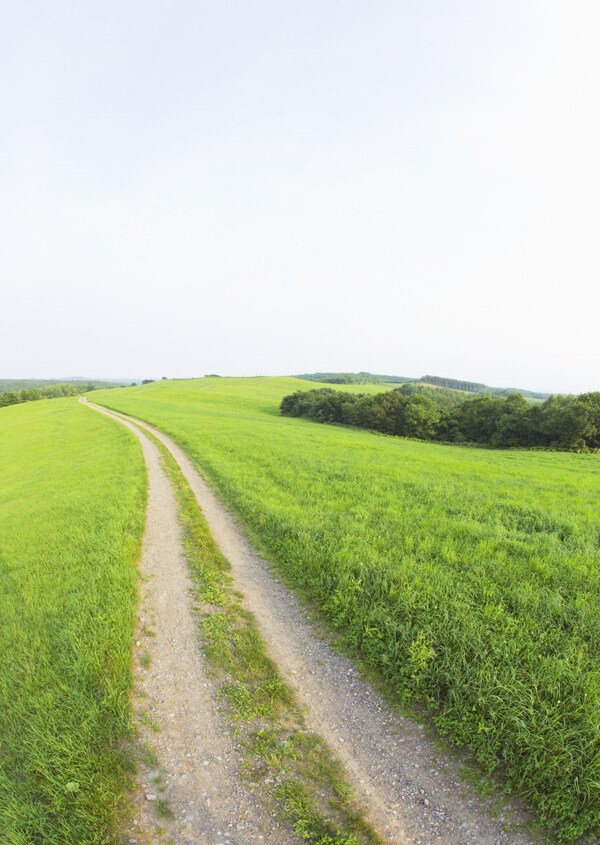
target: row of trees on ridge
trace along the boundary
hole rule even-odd
[[[40,388],[26,389],[18,391],[8,391],[0,394],[0,407],[32,401],[45,399],[79,395],[96,389],[94,383],[81,383],[59,383]]]
[[[403,388],[373,395],[355,394],[324,388],[305,392],[301,391],[284,397],[280,406],[281,413],[288,416],[303,417],[319,422],[334,422],[373,430],[386,434],[443,442],[470,443],[499,447],[541,447],[573,451],[588,451],[600,448],[600,391],[575,396],[552,395],[543,402],[535,404],[526,401],[522,395],[514,393],[503,399],[487,395],[469,398],[451,406],[444,406],[430,395],[414,392],[407,395]]]

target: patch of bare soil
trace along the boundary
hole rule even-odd
[[[246,539],[235,520],[202,479],[183,451],[169,438],[147,424],[131,420],[154,434],[172,453],[193,490],[218,545],[231,563],[236,587],[245,597],[245,606],[254,613],[270,654],[306,709],[307,728],[323,736],[345,765],[349,780],[368,809],[368,820],[389,843],[464,845],[530,845],[534,840],[526,834],[505,832],[505,825],[526,821],[518,812],[503,810],[493,816],[490,804],[476,797],[461,778],[459,758],[442,753],[417,722],[397,714],[361,676],[353,663],[333,650],[315,631],[298,601]],[[152,738],[165,773],[165,792],[181,827],[177,842],[287,842],[289,834],[282,828],[275,830],[267,811],[253,806],[236,777],[234,748],[231,739],[222,736],[223,725],[215,715],[210,680],[205,678],[187,595],[190,587],[176,526],[176,509],[166,479],[160,479],[158,459],[141,435],[151,480],[147,535],[144,542],[143,570],[149,577],[142,607],[154,608],[156,637],[145,641],[152,663],[139,682],[148,696],[146,709],[163,730]],[[140,823],[148,823],[148,800],[140,798]]]

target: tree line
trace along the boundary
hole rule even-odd
[[[540,392],[510,388],[503,388],[491,387],[485,384],[429,375],[425,375],[418,381],[438,387],[451,389],[469,393],[484,394],[506,397],[514,393],[519,393],[527,398],[543,400],[549,398],[549,394]]]
[[[416,381],[416,379],[412,379],[396,376],[374,374],[364,371],[356,373],[347,373],[343,372],[333,373],[325,373],[321,372],[309,374],[301,374],[292,377],[323,383],[338,384],[363,384],[380,383],[401,384],[405,382]]]
[[[480,393],[484,393],[488,392],[488,388],[485,384],[472,382],[450,378],[441,377],[430,375],[426,375],[421,378],[421,381],[432,385],[456,390],[465,392]]]
[[[340,372],[336,373],[326,373],[322,372],[297,375],[293,377],[329,384],[396,384],[405,386],[409,384],[421,384],[430,387],[452,390],[460,393],[483,394],[505,397],[513,393],[519,393],[529,399],[543,400],[548,398],[550,394],[520,389],[491,387],[482,383],[471,382],[464,380],[428,375],[417,378],[409,378],[397,376],[373,374],[365,371],[355,373]],[[460,399],[466,399],[463,395]]]
[[[432,441],[483,445],[494,447],[538,447],[572,451],[587,451],[600,449],[600,392],[585,393],[578,396],[551,395],[543,403],[528,403],[521,394],[515,393],[503,398],[486,395],[466,399],[457,404],[444,406],[429,395],[416,392],[409,393],[403,388],[372,395],[356,394],[324,388],[305,392],[299,391],[284,397],[279,408],[283,415],[306,418],[319,422],[339,423],[377,431],[386,434]]]
[[[0,407],[32,401],[78,395],[95,390],[95,384],[91,383],[59,383],[40,388],[25,389],[18,391],[8,391],[0,394]]]

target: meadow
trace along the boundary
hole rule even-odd
[[[70,398],[0,408],[0,842],[12,845],[112,842],[125,807],[124,795],[132,767],[125,749],[130,735],[131,659],[138,590],[137,562],[144,521],[146,478],[139,444],[128,431]]]
[[[401,702],[425,706],[442,733],[470,749],[484,771],[499,773],[507,788],[523,797],[545,823],[555,825],[561,841],[574,841],[580,834],[600,834],[600,562],[598,508],[600,465],[598,456],[532,451],[499,451],[424,443],[279,416],[278,407],[282,396],[315,385],[293,379],[212,379],[172,381],[94,394],[94,400],[152,423],[178,441],[246,527],[251,538],[322,613],[350,649],[356,650]],[[368,385],[342,386],[367,393]]]

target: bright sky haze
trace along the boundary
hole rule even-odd
[[[6,378],[83,376],[149,378],[364,370],[406,376],[432,374],[551,392],[600,390],[597,345],[600,292],[600,52],[597,48],[600,5],[580,0],[450,0],[346,2],[328,0],[208,2],[141,0],[26,0],[1,6],[0,19],[0,272],[1,288],[0,376]]]

